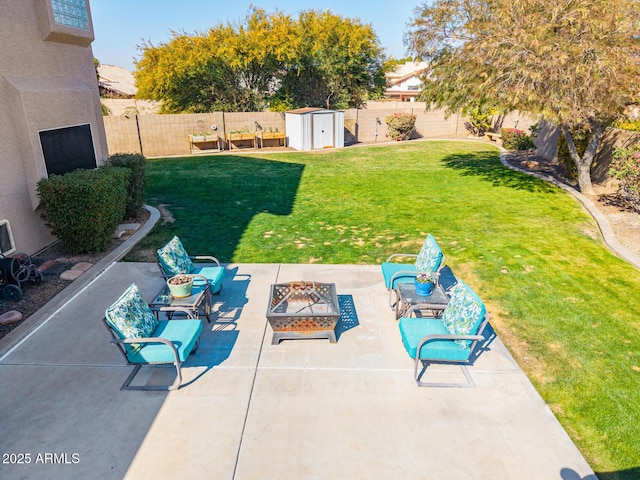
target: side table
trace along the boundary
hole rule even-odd
[[[166,311],[169,317],[178,312],[190,313],[195,318],[200,318],[200,311],[206,318],[210,324],[210,314],[212,309],[209,291],[209,282],[203,283],[204,284],[194,285],[190,296],[181,298],[176,298],[171,295],[169,288],[165,285],[149,304],[150,309],[158,316],[161,311]]]
[[[429,316],[438,316],[446,307],[449,301],[448,297],[441,285],[435,285],[430,295],[422,295],[416,294],[414,282],[396,283],[396,291],[397,299],[395,309],[396,319],[406,315],[413,306],[420,305],[420,312],[424,311]]]

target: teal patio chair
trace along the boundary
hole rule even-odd
[[[414,378],[419,387],[476,387],[466,367],[476,358],[474,351],[478,342],[484,339],[483,332],[489,320],[489,315],[482,301],[465,282],[459,279],[452,289],[450,301],[440,317],[432,318],[423,318],[415,316],[401,317],[398,324],[405,349],[414,362]],[[431,363],[453,363],[459,365],[466,379],[466,383],[438,383],[421,381]],[[421,305],[416,305],[413,309],[414,313],[419,312]]]
[[[159,321],[144,301],[136,285],[132,284],[113,305],[107,308],[103,321],[111,335],[111,343],[118,347],[126,362],[135,367],[120,389],[127,390],[174,390],[180,388],[182,382],[181,365],[198,346],[199,337],[203,327],[200,320],[191,318],[185,319]],[[176,378],[172,385],[165,386],[130,386],[142,365],[173,364],[176,370]],[[162,310],[176,310],[169,307]],[[190,317],[189,311],[183,310]]]
[[[381,268],[386,287],[389,291],[389,303],[392,308],[395,304],[392,300],[393,293],[398,282],[412,282],[418,273],[430,270],[436,273],[441,269],[445,262],[445,255],[434,237],[430,234],[428,234],[419,253],[418,254],[396,253],[388,257],[386,261],[382,263]],[[405,263],[397,260],[415,258],[415,263]]]
[[[156,260],[161,272],[162,277],[167,279],[180,273],[185,273],[194,275],[194,286],[204,281],[203,277],[209,282],[211,295],[217,294],[221,291],[223,282],[225,275],[225,270],[214,256],[205,255],[189,256],[183,246],[179,238],[175,235],[165,246],[157,250],[157,255]],[[197,262],[209,262],[207,263],[193,263],[194,259]]]

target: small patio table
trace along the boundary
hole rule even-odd
[[[396,290],[397,299],[395,309],[396,319],[406,315],[413,306],[420,305],[420,312],[426,316],[438,316],[446,307],[449,301],[448,297],[441,285],[435,285],[432,291],[429,295],[421,295],[416,293],[414,282],[406,282],[402,283],[397,283]]]
[[[190,296],[181,298],[177,298],[172,296],[167,285],[159,292],[149,304],[150,309],[159,317],[160,312],[165,311],[170,318],[177,312],[190,313],[196,318],[200,318],[200,311],[206,317],[208,322],[210,323],[211,304],[209,290],[209,282],[199,285],[194,285]]]

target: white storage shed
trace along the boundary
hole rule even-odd
[[[309,150],[327,148],[344,148],[344,112],[341,111],[307,107],[286,112],[285,114],[286,130],[289,146],[297,150]]]

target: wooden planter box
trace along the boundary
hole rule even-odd
[[[270,139],[284,139],[285,137],[285,133],[283,132],[261,132],[259,135],[261,139],[269,140]]]
[[[224,138],[228,141],[252,140],[256,137],[253,133],[231,133],[233,134],[226,133]]]
[[[219,137],[216,135],[189,135],[189,146],[191,153],[208,152],[216,150],[219,151],[220,149]],[[200,144],[211,144],[215,142],[215,148],[207,148],[211,146],[209,145],[208,147]],[[198,148],[194,147],[198,144]]]
[[[254,149],[255,147],[255,143],[256,137],[254,133],[225,133],[225,142],[229,149],[233,149],[233,142],[238,141],[251,141]]]
[[[259,141],[259,145],[262,149],[265,140],[278,140],[278,147],[280,144],[280,140],[283,140],[283,145],[281,146],[286,146],[286,136],[285,132],[259,132],[257,136]]]

